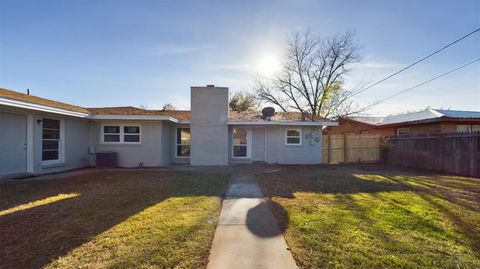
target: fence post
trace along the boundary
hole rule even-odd
[[[440,134],[439,137],[439,147],[440,165],[440,171],[445,171],[445,157],[446,159],[445,152],[445,134]]]

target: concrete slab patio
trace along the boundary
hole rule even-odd
[[[259,268],[266,269],[270,268],[281,269],[292,269],[297,267],[280,230],[269,207],[261,191],[252,174],[233,174],[231,183],[229,184],[216,231],[211,251],[208,269],[223,269],[227,268],[232,269]]]

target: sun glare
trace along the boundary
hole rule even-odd
[[[274,55],[264,55],[260,57],[259,57],[258,61],[256,65],[256,71],[261,75],[267,77],[271,77],[275,75],[280,69],[281,68],[281,64],[279,58]]]

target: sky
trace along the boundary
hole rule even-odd
[[[85,107],[122,106],[146,106],[151,109],[160,109],[165,103],[172,103],[179,109],[188,109],[190,105],[190,87],[211,84],[229,87],[231,92],[243,90],[253,92],[254,78],[261,76],[271,76],[281,63],[288,35],[295,31],[307,31],[324,37],[353,30],[361,47],[362,61],[352,66],[351,72],[345,79],[346,89],[357,89],[375,82],[480,27],[480,0],[452,1],[429,0],[413,1],[319,1],[314,0],[238,1],[160,1],[109,1],[75,0],[45,1],[0,0],[0,87],[24,92],[27,88],[35,95]],[[473,65],[373,107],[367,113],[371,115],[386,115],[420,110],[428,107],[480,111],[480,61]],[[359,104],[369,104],[480,57],[480,32],[477,33],[405,72],[354,97]]]

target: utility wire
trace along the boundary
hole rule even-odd
[[[455,44],[479,31],[480,31],[480,28],[477,28],[477,29],[452,42],[445,46],[433,52],[422,58],[392,74],[368,86],[352,94],[351,96],[354,96],[367,90],[389,79],[406,70],[425,60],[438,53]]]
[[[451,70],[441,74],[435,77],[418,84],[409,88],[405,89],[390,96],[380,100],[369,106],[370,107],[378,105],[378,104],[386,101],[399,95],[412,90],[423,85],[454,72],[464,68],[479,61],[480,61],[480,57],[479,59],[474,60],[454,69]]]

